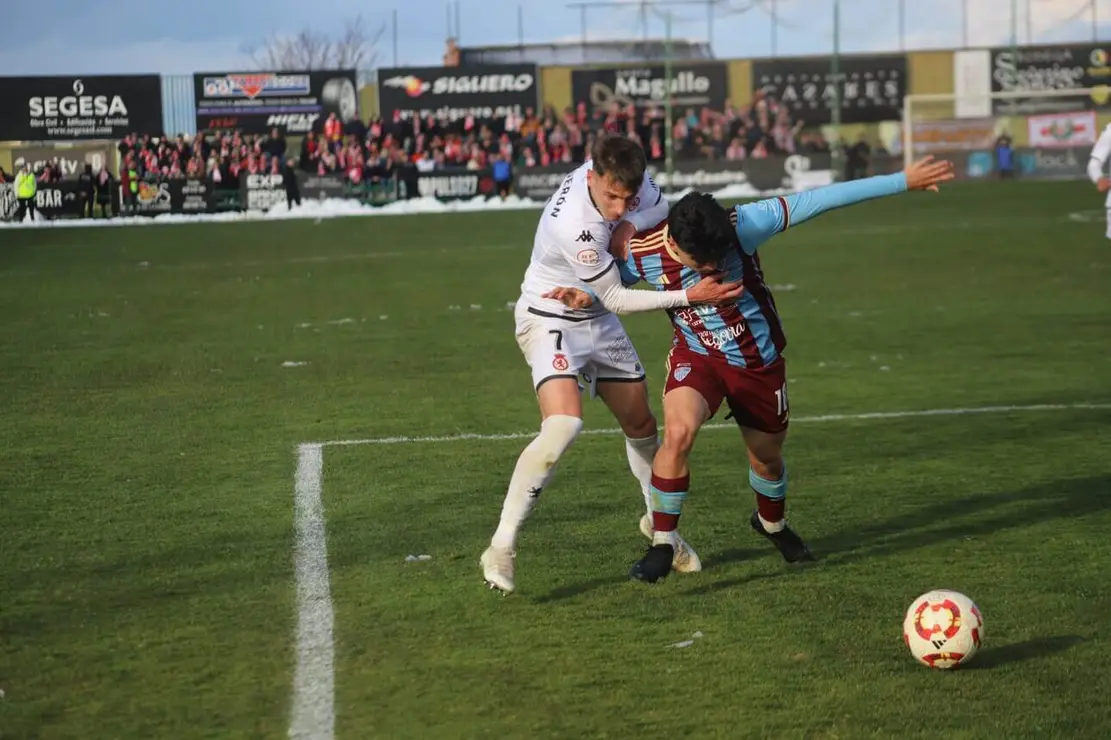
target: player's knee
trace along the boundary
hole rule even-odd
[[[535,455],[539,463],[549,469],[555,465],[563,454],[569,448],[581,431],[583,424],[581,419],[573,416],[565,415],[553,415],[546,418],[542,423],[540,433],[529,446],[528,451]]]
[[[683,423],[669,423],[665,422],[664,438],[662,447],[672,454],[684,456],[688,454],[693,447],[695,436],[697,431],[694,426]]]
[[[622,430],[627,438],[634,439],[643,439],[656,436],[658,432],[657,422],[650,410],[646,413],[632,418],[622,420],[621,424]]]
[[[783,458],[781,454],[767,455],[762,459],[750,459],[750,472],[755,475],[764,480],[773,481],[779,481],[784,477],[785,465]]]

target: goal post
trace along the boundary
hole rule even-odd
[[[904,96],[900,137],[905,165],[924,155],[992,149],[999,135],[1007,134],[1017,147],[1053,147],[1090,146],[1099,135],[1101,119],[1111,118],[1111,107],[1105,107],[1111,95],[1111,87],[1057,90],[1033,90],[971,94],[964,93],[912,94]]]

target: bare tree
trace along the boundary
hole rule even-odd
[[[244,50],[259,69],[278,71],[333,69],[365,69],[373,66],[378,56],[378,46],[387,29],[384,22],[372,32],[366,32],[361,14],[345,22],[342,32],[334,38],[325,33],[307,27],[290,36],[271,35],[257,45],[248,47]]]

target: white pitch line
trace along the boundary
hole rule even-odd
[[[920,417],[1060,411],[1069,410],[1111,410],[1111,403],[1101,404],[1056,404],[1016,405],[860,413],[852,414],[833,414],[805,417],[791,417],[791,424],[853,421],[903,419]],[[535,431],[497,434],[462,433],[454,435],[434,436],[397,436],[361,439],[337,440],[312,443],[321,447],[332,447],[374,445],[391,445],[413,443],[439,443],[465,441],[494,441],[524,439],[534,437]],[[585,429],[580,434],[589,435],[613,435],[623,433],[620,428]],[[733,423],[708,424],[702,429],[719,429],[736,428]]]
[[[297,660],[295,673],[292,715],[289,736],[301,740],[331,740],[334,736],[334,676],[333,607],[330,591],[322,495],[323,450],[321,444],[299,444],[295,488],[295,569],[298,613],[296,641]]]

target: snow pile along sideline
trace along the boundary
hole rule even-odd
[[[443,202],[431,197],[403,200],[381,206],[369,206],[354,200],[332,199],[314,201],[304,200],[301,205],[288,210],[283,204],[266,211],[242,211],[209,214],[163,214],[155,216],[132,216],[107,219],[86,219],[26,220],[22,223],[0,222],[0,229],[112,227],[210,223],[323,219],[363,216],[384,216],[524,210],[540,209],[546,202],[511,196],[506,199],[477,197],[466,200]],[[759,192],[749,184],[728,186],[713,193],[718,199],[740,199],[787,194],[790,190]],[[687,189],[676,193],[668,194],[669,200],[676,201],[691,190]]]

